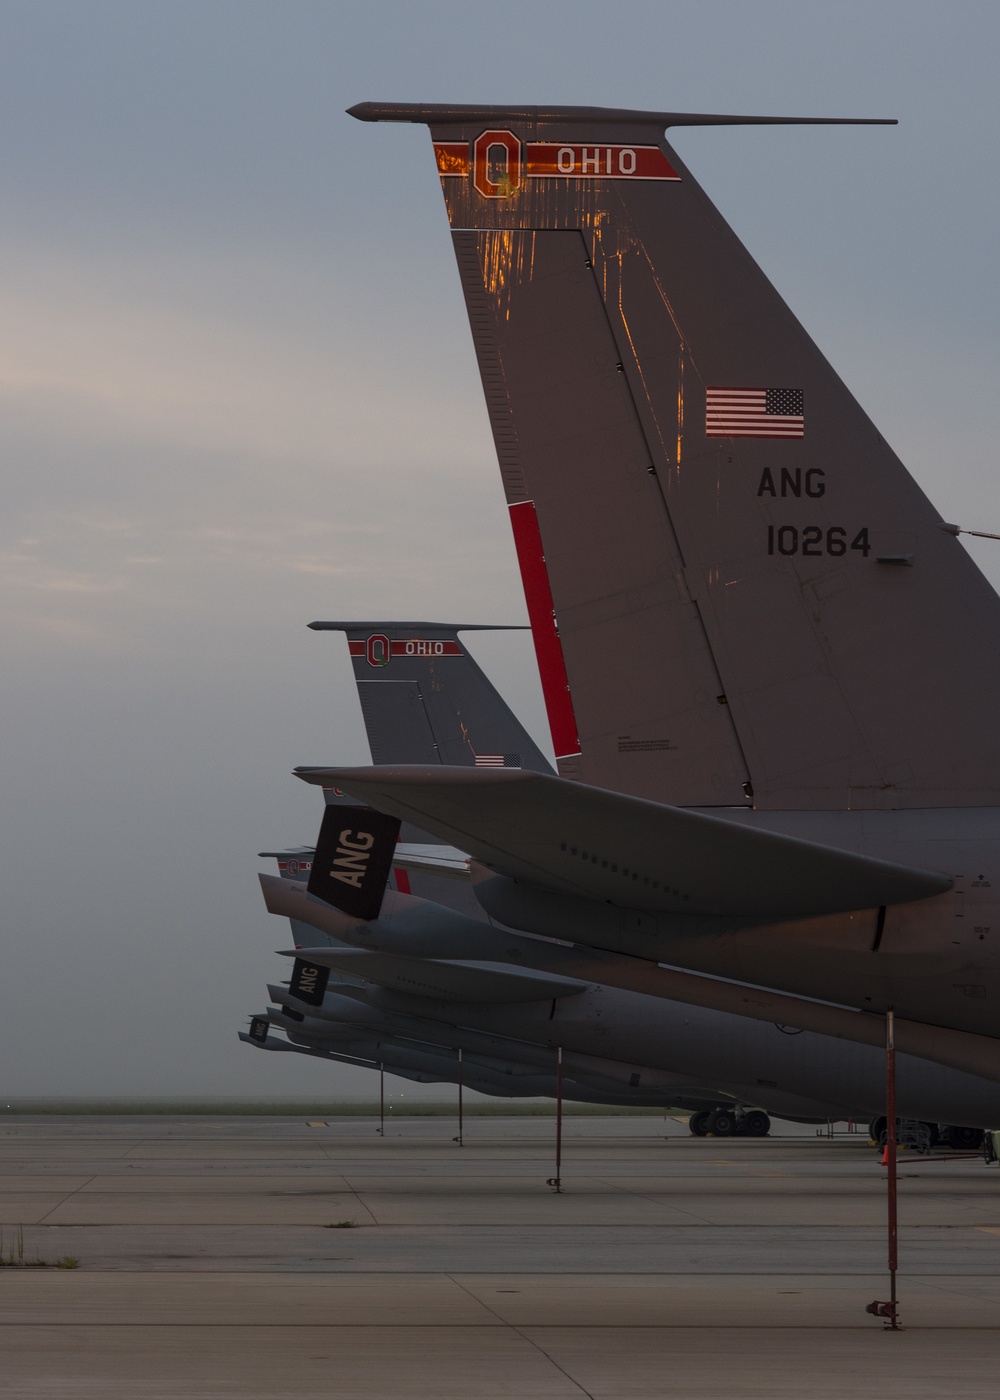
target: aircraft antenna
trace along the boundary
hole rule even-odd
[[[967,535],[996,540],[1000,540],[1000,534],[966,529],[957,525],[948,523],[943,523],[941,528],[947,532],[956,535]]]

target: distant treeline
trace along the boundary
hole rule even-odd
[[[343,1102],[182,1099],[46,1099],[13,1099],[0,1105],[0,1116],[39,1115],[221,1116],[342,1117],[378,1117],[378,1105],[366,1102]],[[464,1103],[464,1114],[468,1117],[546,1117],[555,1115],[555,1101]],[[670,1111],[658,1108],[567,1104],[564,1108],[564,1116],[612,1117],[661,1116]],[[456,1117],[456,1103],[412,1102],[386,1105],[386,1117]]]

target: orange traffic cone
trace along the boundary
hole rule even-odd
[[[883,1154],[881,1161],[881,1165],[886,1166],[889,1164],[889,1152],[888,1143],[885,1143]]]

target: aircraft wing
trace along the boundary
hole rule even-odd
[[[546,888],[643,910],[781,919],[813,916],[907,902],[940,894],[952,887],[950,875],[911,868],[775,833],[751,829],[725,819],[600,789],[548,775],[512,770],[482,770],[443,767],[299,768],[295,773],[310,784],[339,786],[375,808],[413,822],[451,842],[499,873]]]

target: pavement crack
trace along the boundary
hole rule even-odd
[[[86,1188],[89,1184],[98,1179],[96,1174],[88,1178],[72,1191],[68,1192],[66,1196],[46,1213],[39,1221],[35,1222],[35,1226],[42,1226],[46,1224],[50,1215],[55,1211],[59,1210],[71,1199],[78,1193]]]
[[[595,1400],[594,1394],[584,1387],[547,1351],[521,1328],[504,1318],[483,1299],[479,1297],[454,1274],[446,1273],[446,1277],[494,1317],[504,1327],[522,1339],[526,1344],[543,1357],[578,1390],[580,1394],[591,1400]]]

